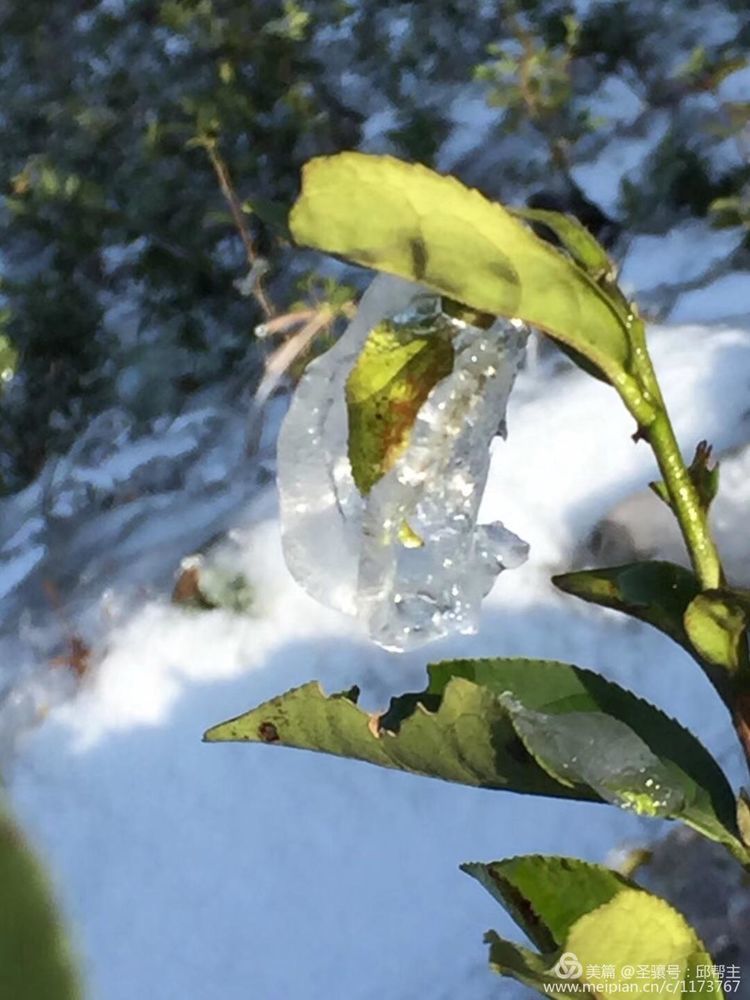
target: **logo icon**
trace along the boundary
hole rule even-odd
[[[569,979],[579,978],[583,974],[583,969],[582,965],[575,954],[571,952],[564,952],[558,960],[551,970],[557,978],[568,980]]]

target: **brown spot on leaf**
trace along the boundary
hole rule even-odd
[[[258,735],[261,741],[265,743],[271,743],[278,742],[280,738],[276,727],[271,721],[266,721],[261,723],[258,729]]]

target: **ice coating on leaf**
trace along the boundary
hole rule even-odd
[[[346,383],[348,427],[348,450],[354,481],[361,494],[367,495],[373,486],[393,465],[406,448],[417,413],[436,384],[452,372],[454,364],[453,338],[456,332],[455,323],[442,312],[440,298],[434,295],[424,295],[415,299],[407,312],[379,322],[370,332]]]
[[[354,483],[348,456],[348,429],[345,395],[346,382],[372,327],[385,316],[394,314],[409,305],[419,288],[409,281],[380,276],[371,283],[345,333],[328,352],[309,364],[297,388],[280,431],[277,452],[284,557],[291,573],[307,592],[321,602],[352,615],[357,613],[356,597],[361,527],[362,499]]]
[[[682,772],[674,770],[656,756],[639,736],[622,721],[600,712],[573,712],[550,714],[525,708],[510,692],[501,695],[501,701],[512,717],[514,727],[529,751],[549,773],[566,785],[585,784],[607,801],[642,815],[655,816],[676,816],[686,804],[686,793],[680,787]]]
[[[385,647],[405,648],[453,631],[470,632],[476,629],[481,603],[500,571],[522,564],[529,547],[499,523],[477,527],[476,520],[489,466],[489,446],[504,418],[507,401],[525,345],[525,330],[500,320],[487,331],[469,325],[458,330],[454,340],[454,372],[436,385],[417,414],[406,450],[391,470],[371,488],[363,518],[364,541],[359,576],[359,612],[374,639]],[[405,547],[400,540],[404,523],[425,544]]]
[[[507,401],[525,346],[526,332],[522,324],[501,320],[485,331],[440,313],[440,323],[452,326],[453,370],[435,384],[419,408],[406,443],[391,466],[373,482],[366,497],[356,487],[349,458],[349,430],[346,399],[347,382],[372,329],[384,319],[404,329],[423,330],[426,315],[439,313],[439,301],[417,284],[381,275],[371,284],[345,334],[331,350],[310,365],[297,390],[280,435],[278,453],[284,553],[291,572],[306,591],[322,602],[359,617],[375,641],[396,651],[413,647],[454,631],[475,631],[482,600],[501,571],[524,562],[529,547],[501,524],[475,525],[489,466],[491,440],[503,426]]]

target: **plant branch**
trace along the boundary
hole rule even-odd
[[[639,434],[649,442],[658,464],[672,509],[678,522],[695,573],[703,590],[716,590],[725,586],[725,577],[719,554],[709,528],[707,505],[701,502],[697,488],[681,454],[646,344],[643,322],[636,317],[631,328],[634,376],[642,394],[639,400],[634,396],[629,400],[623,393],[623,398],[639,424]],[[731,713],[733,724],[747,761],[750,767],[750,654],[746,631],[739,641],[735,669],[729,672],[727,688],[721,693]]]
[[[631,340],[634,349],[633,364],[642,395],[651,410],[651,418],[643,423],[633,407],[628,405],[639,423],[639,434],[649,442],[653,451],[669,497],[671,507],[677,519],[694,570],[703,590],[719,588],[724,582],[724,575],[718,551],[710,532],[706,511],[680,451],[646,344],[643,322],[636,317],[631,328]]]
[[[213,167],[222,193],[229,208],[233,221],[242,241],[249,270],[255,276],[253,294],[267,320],[275,315],[275,310],[264,287],[263,276],[260,270],[263,263],[255,248],[246,220],[241,203],[235,189],[227,166],[220,154],[216,140],[208,137],[202,137],[200,143],[205,150]]]
[[[651,426],[646,430],[645,435],[653,450],[669,495],[672,508],[676,516],[695,572],[703,589],[716,589],[723,584],[723,573],[719,556],[708,526],[707,516],[679,449],[667,411],[663,407],[657,413]]]
[[[329,305],[323,305],[311,315],[303,327],[275,350],[267,360],[264,376],[255,394],[255,402],[258,407],[263,406],[284,374],[299,356],[312,342],[333,320],[334,314]]]

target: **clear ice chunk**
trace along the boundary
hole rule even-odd
[[[499,522],[477,526],[476,521],[489,467],[491,440],[504,424],[507,401],[524,352],[527,330],[517,321],[498,320],[487,330],[453,319],[454,366],[452,373],[436,384],[419,410],[405,449],[389,471],[363,497],[355,487],[348,455],[348,425],[344,386],[371,329],[384,319],[406,324],[423,322],[426,314],[440,309],[440,300],[418,284],[380,275],[369,287],[352,322],[336,345],[308,368],[297,389],[279,437],[278,460],[284,554],[291,574],[318,601],[360,618],[372,639],[388,649],[406,650],[453,632],[474,632],[477,627],[481,603],[501,571],[518,566],[527,558],[528,546]]]

